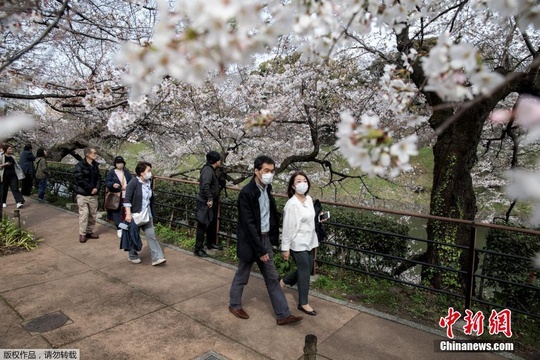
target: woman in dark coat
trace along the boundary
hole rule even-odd
[[[108,191],[113,193],[117,193],[121,192],[121,204],[117,210],[107,210],[107,215],[108,219],[114,221],[114,222],[118,229],[119,224],[125,219],[125,211],[122,205],[124,203],[126,187],[132,177],[131,172],[125,168],[125,161],[122,156],[118,156],[114,159],[113,164],[114,168],[108,171],[106,176],[105,185]],[[119,235],[121,235],[121,230],[118,231]]]
[[[32,188],[34,179],[35,170],[34,166],[34,162],[36,158],[32,152],[32,145],[28,144],[24,146],[24,150],[20,155],[19,164],[25,176],[22,180],[21,194],[25,196],[31,195]]]

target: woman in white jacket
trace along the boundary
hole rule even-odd
[[[315,228],[315,212],[312,199],[308,194],[310,186],[310,182],[306,174],[301,171],[297,171],[291,176],[288,186],[288,193],[289,199],[285,205],[281,247],[282,253],[282,257],[287,261],[291,255],[297,266],[297,270],[290,273],[283,278],[280,283],[283,288],[285,284],[292,286],[297,284],[299,298],[298,309],[309,315],[315,316],[318,313],[308,304],[308,295],[310,283],[310,276],[312,271],[314,260],[314,250],[318,245],[318,240]]]

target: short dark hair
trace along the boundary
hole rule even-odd
[[[276,166],[275,165],[275,161],[271,158],[265,155],[261,155],[257,157],[254,162],[254,169],[261,170],[263,165],[264,164],[268,164]]]
[[[152,167],[151,163],[144,161],[139,161],[136,166],[135,169],[136,175],[139,176],[147,169],[147,167],[153,168]]]
[[[290,198],[295,194],[295,190],[293,188],[294,182],[296,177],[298,176],[302,176],[306,178],[308,186],[308,189],[305,194],[307,195],[311,186],[310,181],[307,175],[302,171],[296,171],[296,172],[292,174],[289,180],[288,185],[287,193],[289,198]]]
[[[36,157],[45,157],[45,149],[41,147],[39,148],[38,149],[36,153]]]
[[[24,150],[31,150],[33,149],[31,144],[28,144],[24,146]]]

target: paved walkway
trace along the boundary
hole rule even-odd
[[[32,348],[37,349],[63,348],[80,349],[81,359],[224,359],[303,359],[304,336],[311,333],[318,337],[318,359],[481,359],[503,359],[497,355],[489,353],[444,353],[435,351],[435,341],[445,339],[435,331],[429,332],[422,328],[391,317],[385,318],[322,296],[311,296],[310,304],[320,313],[315,317],[305,317],[301,324],[277,327],[264,283],[260,277],[252,276],[243,296],[244,309],[251,315],[249,320],[238,319],[227,311],[229,289],[235,268],[212,260],[196,258],[191,253],[165,245],[166,265],[152,267],[145,241],[140,264],[129,264],[126,252],[119,250],[119,241],[114,230],[106,224],[98,224],[95,231],[101,238],[82,244],[78,242],[78,218],[76,214],[28,199],[21,211],[22,221],[43,241],[37,250],[0,257],[0,349]],[[35,318],[51,313],[62,313],[70,319],[66,324],[54,330],[34,333],[25,330],[22,325]],[[294,314],[300,315],[296,308],[296,289],[286,289],[285,293]],[[13,213],[15,206],[12,198],[8,198],[7,212]]]

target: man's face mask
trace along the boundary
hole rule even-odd
[[[261,175],[261,182],[266,185],[268,185],[272,183],[274,174],[272,173],[266,173]]]

